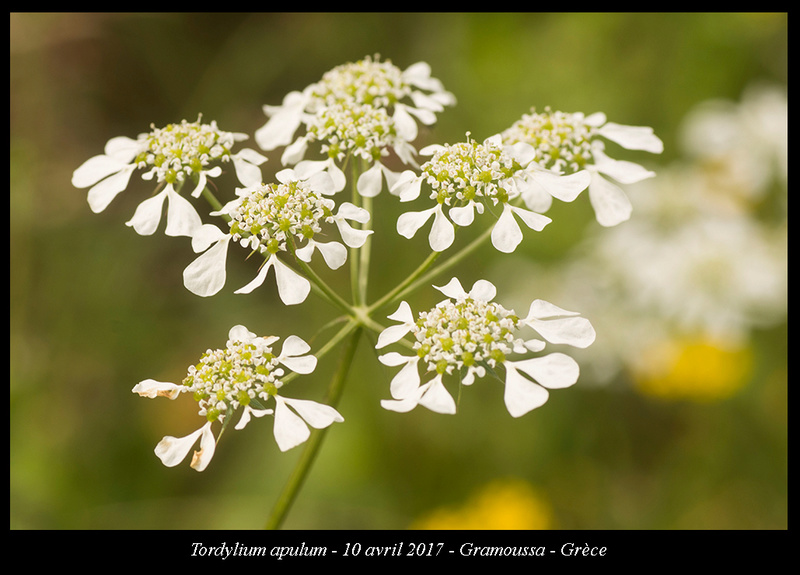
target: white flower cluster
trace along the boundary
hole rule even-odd
[[[159,225],[165,199],[169,206],[165,234],[172,236],[191,236],[202,223],[200,216],[188,200],[179,195],[178,191],[188,177],[197,180],[191,196],[197,197],[202,193],[209,177],[218,177],[223,173],[220,164],[232,162],[238,179],[244,186],[260,183],[262,176],[259,166],[268,159],[252,149],[246,148],[232,154],[232,145],[247,138],[246,134],[221,131],[214,122],[203,124],[199,120],[191,123],[184,120],[179,124],[170,124],[163,128],[152,127],[151,132],[140,134],[136,140],[123,136],[113,138],[106,143],[104,154],[90,158],[73,173],[72,184],[79,188],[90,187],[87,198],[91,209],[96,213],[104,211],[113,199],[128,186],[132,174],[137,168],[148,170],[141,175],[144,180],[155,180],[164,187],[163,191],[139,204],[132,219],[126,223],[142,235],[152,235]]]
[[[229,338],[224,349],[206,350],[198,363],[188,369],[188,374],[181,384],[144,379],[131,390],[143,397],[154,398],[160,396],[176,399],[181,393],[191,393],[200,406],[199,413],[208,420],[200,429],[182,438],[165,436],[156,447],[155,452],[165,465],[172,467],[183,461],[199,438],[200,450],[195,452],[190,466],[200,472],[206,468],[214,454],[216,443],[211,427],[215,421],[221,422],[224,429],[233,413],[241,407],[242,415],[234,429],[244,429],[252,416],[260,417],[274,413],[274,436],[280,449],[285,451],[304,442],[310,435],[309,425],[316,428],[326,427],[334,422],[340,422],[344,419],[334,408],[308,400],[289,399],[278,395],[283,386],[284,368],[299,374],[308,374],[314,371],[318,360],[312,355],[305,355],[310,349],[307,343],[297,336],[288,337],[277,355],[273,354],[273,345],[279,337],[258,337],[240,324],[229,330]],[[265,406],[273,402],[275,406],[274,410]]]
[[[388,153],[387,149],[398,142],[394,124],[386,109],[366,104],[352,104],[336,103],[322,109],[308,124],[308,141],[322,141],[322,152],[341,162],[350,154],[372,163]]]
[[[403,71],[388,61],[367,57],[359,61],[338,66],[324,74],[320,81],[310,85],[301,92],[294,91],[287,94],[281,106],[263,106],[269,121],[255,132],[255,140],[261,148],[268,151],[286,145],[281,161],[285,165],[294,165],[303,178],[322,170],[329,171],[338,191],[344,187],[345,177],[336,161],[343,161],[350,153],[372,164],[371,169],[359,178],[358,191],[365,196],[375,196],[381,191],[383,176],[391,186],[397,175],[382,164],[381,159],[392,151],[406,164],[414,165],[415,150],[411,144],[418,134],[417,120],[426,126],[435,123],[437,113],[456,102],[454,96],[446,91],[439,80],[432,77],[429,65],[421,61]],[[326,160],[304,160],[309,144],[314,141],[321,141]],[[302,124],[306,131],[295,139],[295,135]]]
[[[456,404],[444,385],[443,376],[459,373],[462,385],[468,385],[502,365],[505,370],[505,405],[512,417],[518,417],[544,404],[550,395],[547,389],[569,387],[577,381],[579,370],[577,363],[570,356],[557,352],[543,356],[511,361],[509,355],[543,351],[546,343],[538,338],[526,340],[520,336],[521,327],[530,327],[548,342],[555,344],[566,344],[581,348],[586,347],[595,340],[595,332],[588,320],[542,300],[532,302],[528,315],[522,319],[492,300],[496,293],[495,287],[487,280],[478,280],[469,292],[465,291],[457,279],[453,278],[446,286],[436,288],[450,298],[414,319],[409,305],[405,302],[388,318],[401,323],[387,328],[380,334],[376,347],[380,349],[398,341],[411,332],[414,339],[415,356],[406,356],[393,352],[380,356],[379,360],[386,366],[404,366],[389,385],[392,399],[382,401],[383,408],[404,413],[419,405],[439,413],[455,414]],[[418,367],[434,376],[423,384]]]
[[[403,237],[410,238],[434,215],[434,222],[428,238],[433,251],[443,251],[452,245],[455,238],[455,228],[450,220],[458,226],[468,226],[474,221],[475,212],[482,215],[487,207],[491,209],[499,205],[502,211],[492,231],[492,243],[499,250],[506,253],[514,251],[522,240],[522,233],[515,219],[515,215],[533,230],[540,231],[551,221],[548,217],[509,203],[534,184],[536,174],[524,169],[533,158],[533,149],[527,144],[504,146],[497,135],[480,143],[473,141],[467,133],[467,141],[449,145],[435,145],[424,148],[420,153],[433,156],[422,165],[420,175],[408,169],[401,174],[392,189],[403,202],[412,201],[420,195],[423,182],[430,188],[429,199],[436,201],[434,207],[418,212],[406,212],[398,219],[397,230]],[[447,206],[450,221],[444,214]]]
[[[547,169],[572,173],[579,171],[592,161],[592,140],[597,136],[595,127],[586,121],[582,114],[576,114],[552,111],[548,106],[543,113],[536,113],[534,108],[530,114],[525,114],[501,135],[507,143],[526,142],[533,146],[536,153],[533,161]]]
[[[274,267],[279,294],[283,302],[288,305],[303,303],[311,289],[310,282],[279,259],[278,253],[293,251],[301,261],[309,262],[315,250],[319,250],[330,269],[340,268],[347,260],[347,248],[337,241],[323,242],[317,238],[323,233],[322,223],[332,223],[336,225],[345,244],[350,247],[361,247],[373,231],[355,229],[346,220],[353,220],[363,223],[369,220],[370,213],[347,202],[341,204],[334,214],[335,202],[322,196],[331,193],[332,183],[327,173],[320,173],[308,180],[299,180],[290,168],[277,173],[278,184],[260,184],[254,187],[237,190],[238,197],[212,214],[224,216],[230,220],[228,234],[211,224],[204,224],[192,237],[192,246],[195,252],[205,252],[184,270],[184,285],[196,295],[209,296],[218,292],[225,284],[227,252],[231,240],[264,255],[266,259],[253,281],[234,293],[249,293],[264,283],[269,270]]]

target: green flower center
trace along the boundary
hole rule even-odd
[[[579,171],[592,162],[591,142],[595,134],[595,129],[585,123],[583,115],[560,112],[553,112],[548,106],[543,113],[536,113],[535,109],[525,115],[502,134],[503,141],[508,144],[522,142],[530,144],[536,151],[535,161],[544,168],[571,173]]]
[[[322,223],[333,221],[332,211],[334,202],[317,194],[304,182],[291,182],[287,184],[263,184],[251,189],[230,212],[230,233],[235,240],[252,249],[257,249],[262,252],[276,253],[287,249],[286,242],[294,238],[298,240],[308,240],[322,231]]]
[[[429,370],[441,373],[450,372],[463,366],[470,367],[480,363],[484,363],[493,367],[498,363],[502,363],[520,341],[513,336],[520,318],[498,304],[467,298],[459,302],[448,301],[441,303],[429,311],[420,313],[416,322],[413,332],[417,354],[427,365]]]
[[[183,120],[180,124],[170,124],[162,128],[151,127],[151,132],[139,136],[138,141],[141,148],[135,159],[135,163],[142,168],[154,168],[159,181],[174,183],[181,181],[187,176],[198,173],[213,163],[229,161],[235,138],[233,133],[220,131],[215,122],[205,124]]]
[[[278,362],[270,347],[261,343],[244,343],[237,341],[228,341],[226,348],[206,351],[196,365],[190,367],[182,383],[193,391],[194,399],[200,404],[200,412],[212,421],[224,416],[230,410],[234,410],[240,405],[248,405],[254,400],[260,399],[266,401],[280,385],[279,377],[284,373],[278,366]]]

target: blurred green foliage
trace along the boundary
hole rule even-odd
[[[211,466],[200,475],[185,465],[167,470],[151,451],[164,434],[182,435],[198,427],[193,402],[144,400],[129,391],[142,378],[177,381],[206,348],[223,346],[229,327],[240,322],[259,334],[298,335],[315,345],[329,334],[317,332],[335,313],[317,301],[286,309],[268,288],[243,297],[227,289],[208,301],[194,296],[182,287],[181,271],[195,257],[184,240],[162,236],[140,237],[124,224],[149,188],[137,181],[100,216],[90,212],[83,191],[70,186],[71,172],[115,135],[131,136],[180,119],[216,119],[221,129],[252,134],[266,120],[260,106],[280,103],[286,91],[302,89],[332,67],[376,53],[403,68],[423,59],[459,101],[414,143],[457,142],[469,131],[478,140],[504,129],[532,107],[604,113],[618,123],[652,126],[665,143],[664,163],[675,157],[676,125],[692,106],[708,98],[736,99],[753,80],[787,83],[787,14],[374,13],[10,14],[10,72],[10,257],[10,524],[12,529],[259,528],[299,453],[280,454],[271,436],[271,422],[262,421],[225,436]],[[363,340],[340,407],[347,423],[334,426],[286,527],[320,529],[404,528],[435,507],[458,504],[494,478],[514,476],[528,481],[548,501],[555,527],[589,529],[783,529],[787,527],[786,324],[757,333],[755,372],[749,385],[737,396],[715,403],[663,402],[641,396],[630,388],[581,386],[554,395],[545,407],[515,421],[504,409],[500,387],[477,386],[462,398],[459,414],[450,418],[419,409],[403,416],[380,409],[379,400],[387,396],[389,374]],[[371,289],[374,298],[404,276],[427,254],[424,235],[411,241],[376,235],[373,251],[377,256]],[[574,222],[526,236],[526,255],[539,262],[560,258],[592,217],[586,197],[558,215]],[[336,354],[324,358],[313,376],[303,379],[307,398],[321,398]],[[382,201],[375,226],[392,230],[398,207]],[[250,267],[229,265],[228,288],[250,280]],[[266,180],[281,167],[275,152],[263,169]],[[435,294],[419,293],[414,310],[436,302]],[[475,257],[499,257],[489,250]]]

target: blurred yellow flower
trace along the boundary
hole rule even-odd
[[[439,508],[416,520],[410,527],[411,529],[432,530],[539,530],[552,528],[552,512],[546,501],[525,481],[518,479],[503,479],[491,482],[475,493],[461,507]]]
[[[734,346],[702,338],[687,338],[663,343],[646,351],[642,367],[634,374],[637,387],[644,394],[664,399],[684,399],[701,402],[719,400],[732,396],[744,386],[750,376],[753,362],[752,351],[749,347],[738,345]]]

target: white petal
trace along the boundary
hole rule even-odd
[[[471,200],[466,206],[454,207],[449,210],[449,217],[454,223],[462,227],[470,226],[474,219],[474,209],[475,203]]]
[[[579,312],[568,311],[544,300],[539,299],[532,301],[526,320],[533,318],[540,319],[564,316],[570,316],[579,315]]]
[[[305,136],[301,136],[291,144],[287,146],[281,156],[281,161],[282,165],[295,165],[302,161],[308,148],[308,138]]]
[[[391,315],[387,316],[387,319],[390,319],[394,321],[399,321],[405,324],[412,324],[415,322],[413,313],[408,303],[403,300],[399,305],[397,310]]]
[[[547,400],[549,396],[549,392],[541,386],[529,380],[517,372],[511,362],[506,361],[504,364],[506,368],[506,373],[504,395],[504,402],[508,411],[512,417],[519,417],[544,404]]]
[[[401,201],[406,202],[417,198],[420,195],[422,179],[412,170],[403,170],[399,175],[394,183],[390,188],[390,193],[399,196]]]
[[[327,427],[335,422],[342,422],[345,420],[338,411],[330,406],[308,400],[292,399],[284,398],[285,403],[297,412],[308,424],[316,429],[321,429]]]
[[[273,413],[273,409],[253,409],[248,405],[244,406],[241,418],[235,427],[235,429],[240,430],[242,429],[249,423],[251,415],[257,417],[262,417]]]
[[[274,111],[267,123],[255,132],[254,137],[259,146],[263,149],[268,151],[289,143],[300,124],[303,110],[306,100],[302,93],[294,91],[287,94],[284,99],[282,107],[265,107],[265,112]]]
[[[441,83],[436,79],[431,77],[431,70],[430,66],[427,62],[421,61],[406,68],[402,73],[402,78],[411,84],[420,88],[432,91],[437,91],[442,89]]]
[[[356,221],[360,223],[364,223],[368,222],[370,218],[370,214],[368,210],[356,206],[349,202],[342,202],[340,205],[336,215],[341,218]]]
[[[344,189],[347,180],[345,175],[343,171],[337,166],[335,164],[331,158],[330,162],[330,166],[328,172],[332,179],[334,186],[333,185],[334,192],[338,192]]]
[[[206,297],[216,294],[224,286],[226,279],[226,261],[230,235],[220,240],[186,267],[183,273],[184,285],[191,292],[202,297]]]
[[[357,181],[357,190],[361,196],[368,197],[374,197],[378,195],[382,189],[383,181],[381,166],[380,162],[375,162],[371,167],[360,175]]]
[[[473,285],[469,293],[470,297],[487,303],[493,300],[496,295],[496,288],[492,283],[487,280],[479,279]]]
[[[453,244],[455,237],[455,229],[453,225],[444,214],[442,208],[441,204],[437,204],[434,214],[435,214],[434,221],[429,236],[429,242],[432,249],[437,252],[441,252],[445,250]]]
[[[406,364],[414,358],[410,357],[404,356],[399,353],[395,352],[390,352],[379,356],[378,357],[379,362],[386,366],[393,367]]]
[[[581,348],[586,348],[594,342],[596,335],[595,331],[591,324],[586,318],[576,317],[545,320],[534,319],[524,322],[535,330],[550,343],[559,344],[566,344]]]
[[[129,163],[133,161],[141,149],[141,145],[139,141],[125,136],[120,136],[109,139],[104,148],[104,153],[108,156],[125,163]]]
[[[402,355],[404,362],[403,368],[395,375],[390,384],[390,390],[391,396],[395,399],[403,399],[414,394],[420,385],[420,378],[418,370],[419,357],[415,356],[410,357],[404,357]]]
[[[311,288],[310,282],[280,260],[274,253],[270,258],[274,263],[277,287],[279,295],[284,304],[289,305],[295,305],[303,302],[307,297]]]
[[[233,342],[249,343],[257,337],[256,334],[248,330],[245,326],[241,325],[234,325],[229,331],[228,335],[228,339]]]
[[[571,202],[584,190],[589,186],[591,178],[591,174],[584,170],[582,170],[573,174],[563,175],[548,171],[542,170],[535,170],[529,180],[536,185],[540,186],[550,195],[562,201]]]
[[[336,186],[334,179],[329,172],[323,171],[315,174],[306,180],[312,191],[324,195],[332,195],[339,191]]]
[[[434,412],[445,414],[456,414],[456,405],[453,398],[442,383],[442,375],[438,374],[433,380],[427,384],[429,387],[419,400],[419,404]]]
[[[310,350],[310,346],[303,340],[297,336],[291,335],[284,342],[282,350],[277,360],[291,370],[297,373],[304,374],[312,373],[316,367],[317,363],[317,359],[314,355],[303,356]]]
[[[165,436],[157,445],[155,449],[155,453],[166,467],[174,467],[183,461],[198,439],[208,431],[210,431],[211,422],[207,422],[204,426],[192,433],[182,438],[178,438],[171,436]]]
[[[291,335],[284,340],[280,354],[281,358],[285,357],[298,356],[308,353],[311,349],[310,345],[301,338],[295,335]]]
[[[255,186],[261,184],[263,180],[262,173],[259,164],[267,160],[265,157],[252,150],[244,149],[237,154],[232,156],[232,158],[237,178],[244,186]],[[253,153],[257,156],[253,158]]]
[[[457,300],[465,298],[469,295],[464,289],[459,280],[455,276],[444,286],[439,287],[437,286],[432,286],[448,297]]]
[[[522,167],[527,166],[536,156],[536,149],[531,145],[524,142],[518,142],[512,145],[504,147],[507,153],[513,157]]]
[[[397,230],[400,235],[409,239],[413,238],[416,233],[430,218],[436,210],[436,207],[418,212],[408,212],[401,214],[397,222]]]
[[[335,218],[334,221],[338,228],[343,241],[348,246],[352,248],[359,248],[363,246],[369,236],[375,232],[372,230],[362,230],[353,228],[351,225],[342,218]]]
[[[192,236],[191,244],[194,252],[199,253],[206,250],[210,246],[215,243],[230,236],[221,231],[219,228],[211,224],[204,224],[195,230]]]
[[[393,116],[396,131],[399,137],[404,140],[410,142],[415,140],[418,134],[418,128],[416,122],[412,116],[410,115],[406,106],[399,104],[395,106],[395,110]]]
[[[400,400],[381,400],[380,404],[385,409],[401,413],[405,413],[414,409],[419,403],[419,399],[424,391],[422,388],[418,388],[417,393]]]
[[[618,144],[627,149],[634,150],[640,150],[655,153],[663,153],[663,143],[654,133],[651,127],[622,125],[610,122],[601,127],[598,131],[600,135]]]
[[[317,246],[317,243],[313,239],[309,239],[307,244],[303,247],[296,250],[295,255],[302,261],[306,262],[310,262],[312,258],[313,253]]]
[[[316,247],[320,252],[329,268],[334,270],[339,268],[346,262],[347,256],[347,249],[340,243],[334,241],[325,243],[321,242],[316,242]]]
[[[584,123],[591,126],[600,128],[599,127],[606,123],[607,117],[603,112],[596,112],[584,118]]]
[[[151,379],[140,381],[131,391],[143,397],[151,398],[160,397],[166,397],[169,399],[175,399],[182,392],[189,388],[185,386],[167,382],[161,382]]]
[[[546,347],[546,343],[544,341],[537,339],[532,339],[524,342],[524,347],[529,350],[535,352],[542,351]]]
[[[201,442],[199,450],[194,452],[190,466],[197,471],[200,472],[204,470],[210,462],[215,452],[216,442],[211,429],[211,421],[202,428]]]
[[[259,270],[257,274],[253,280],[244,286],[233,292],[236,294],[248,294],[263,284],[267,276],[269,270],[272,265],[274,256],[272,256]]]
[[[594,160],[594,166],[597,171],[623,184],[632,184],[655,176],[655,172],[649,170],[638,164],[627,161],[613,159],[603,153],[599,146],[593,150]]]
[[[596,219],[600,225],[607,227],[615,226],[629,219],[632,212],[632,204],[623,190],[600,175],[594,173],[589,189],[590,202],[595,212]]]
[[[208,171],[200,171],[197,184],[193,190],[190,195],[193,197],[198,198],[202,193],[205,188],[207,181]],[[216,168],[221,175],[221,170],[218,165]]]
[[[516,368],[526,373],[543,386],[551,389],[555,389],[568,387],[576,383],[579,375],[579,366],[573,358],[561,353],[553,353],[546,356],[511,362],[506,361],[504,365],[512,364]]]
[[[546,225],[552,221],[550,218],[541,214],[528,210],[519,207],[511,206],[511,210],[530,228],[536,231],[542,231]]]
[[[170,184],[166,188],[168,200],[167,223],[165,231],[166,235],[174,237],[177,236],[185,236],[192,237],[194,232],[203,225],[202,220],[192,204],[174,191]]]
[[[275,419],[273,433],[278,446],[281,451],[286,451],[306,441],[310,435],[310,431],[303,419],[288,408],[284,399],[279,396],[275,396],[276,406],[274,414]]]
[[[124,162],[112,157],[105,155],[98,155],[89,159],[73,172],[71,182],[74,187],[81,188],[85,188],[90,186],[111,175],[116,173],[129,166],[130,162]]]
[[[147,236],[153,234],[159,225],[163,209],[163,206],[168,194],[168,190],[166,189],[156,195],[140,203],[131,219],[125,224],[132,227],[135,231],[141,235]]]
[[[424,94],[417,92],[410,95],[416,107],[408,106],[403,106],[408,113],[419,120],[422,124],[430,126],[436,122],[436,116],[434,112],[443,109],[440,103],[436,100]]]
[[[505,203],[503,206],[503,211],[493,229],[491,235],[491,240],[494,247],[499,251],[506,253],[512,253],[523,239],[522,232],[513,215],[510,204]]]
[[[400,325],[390,326],[386,328],[380,333],[375,348],[379,349],[396,342],[402,339],[410,330],[411,326],[407,324],[398,324]]]
[[[132,174],[136,166],[131,164],[96,184],[88,191],[87,198],[90,207],[94,213],[102,212],[118,194],[127,188]]]

